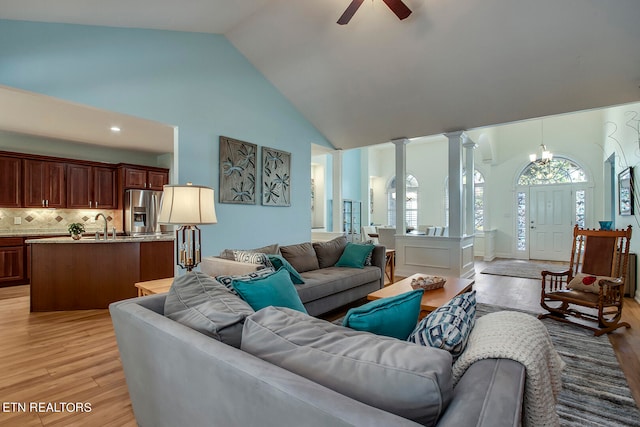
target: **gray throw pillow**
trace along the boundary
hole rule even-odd
[[[329,241],[323,242],[315,242],[312,244],[318,259],[319,268],[324,268],[334,266],[342,254],[347,244],[347,240],[346,236],[340,236]]]
[[[257,252],[247,251],[233,250],[235,261],[253,264],[261,265],[265,268],[273,268],[273,265],[269,259],[266,254]]]
[[[281,255],[292,265],[294,269],[300,273],[319,269],[318,259],[311,242],[306,242],[304,243],[285,246],[281,246],[280,249]]]
[[[250,252],[254,252],[266,254],[279,254],[279,243],[274,244],[254,249],[247,249],[244,251]],[[226,249],[221,252],[219,256],[224,259],[235,260],[234,254],[234,250],[239,250],[237,249]]]
[[[195,271],[176,277],[166,298],[164,311],[165,316],[182,324],[239,349],[241,340],[243,322],[246,317],[254,312],[248,304],[236,295],[229,292],[226,287],[204,273]]]
[[[428,426],[434,426],[452,398],[451,355],[443,350],[420,346],[396,339],[344,328],[290,309],[270,306],[258,311],[245,320],[241,349],[260,358],[318,383],[356,400]]]

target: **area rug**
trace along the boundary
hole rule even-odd
[[[541,279],[541,271],[546,270],[559,272],[568,270],[568,263],[554,263],[523,260],[501,260],[493,262],[480,272],[484,274],[536,279]]]
[[[640,411],[634,400],[607,336],[594,337],[592,332],[585,329],[548,319],[541,320],[547,328],[555,347],[566,364],[562,377],[563,387],[557,406],[557,411],[560,418],[561,426],[573,427],[610,426],[640,426]],[[501,310],[517,310],[484,304],[477,304],[477,316]]]

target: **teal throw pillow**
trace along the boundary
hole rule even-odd
[[[245,280],[241,280],[233,279],[232,286],[242,299],[244,300],[256,311],[268,306],[285,307],[307,313],[305,308],[300,299],[290,277],[290,273],[284,268],[281,268],[273,274],[260,278]]]
[[[371,332],[375,334],[393,337],[402,340],[406,340],[415,328],[418,321],[421,300],[424,292],[422,288],[392,297],[379,299],[368,303],[360,307],[350,309],[347,313],[343,321],[343,326],[357,330]]]
[[[372,252],[375,246],[371,244],[356,244],[348,242],[343,252],[335,266],[341,267],[364,268],[365,262],[368,257]]]
[[[221,275],[214,277],[218,282],[222,284],[234,295],[238,295],[234,288],[232,284],[233,280],[239,280],[244,281],[251,280],[267,276],[273,274],[275,270],[272,268],[263,268],[265,269],[258,270],[242,275]]]
[[[268,259],[276,270],[277,270],[283,267],[290,273],[291,279],[294,284],[303,284],[305,283],[302,277],[288,261],[283,257],[279,255],[267,254]]]

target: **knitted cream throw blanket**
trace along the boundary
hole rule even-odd
[[[546,327],[536,318],[528,314],[508,311],[502,311],[485,315],[478,319],[469,337],[466,349],[452,366],[455,385],[469,366],[477,360],[492,358],[508,358],[519,362],[526,368],[523,413],[523,426],[559,426],[559,420],[556,410],[557,397],[561,389],[561,372],[565,365],[553,346]]]

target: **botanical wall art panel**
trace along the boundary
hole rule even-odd
[[[219,167],[220,173],[220,182],[219,199],[221,203],[248,204],[256,204],[256,198],[255,192],[256,182],[257,145],[223,136],[220,136],[220,163]]]
[[[290,185],[291,163],[291,153],[267,147],[262,147],[262,204],[266,206],[290,206]]]

